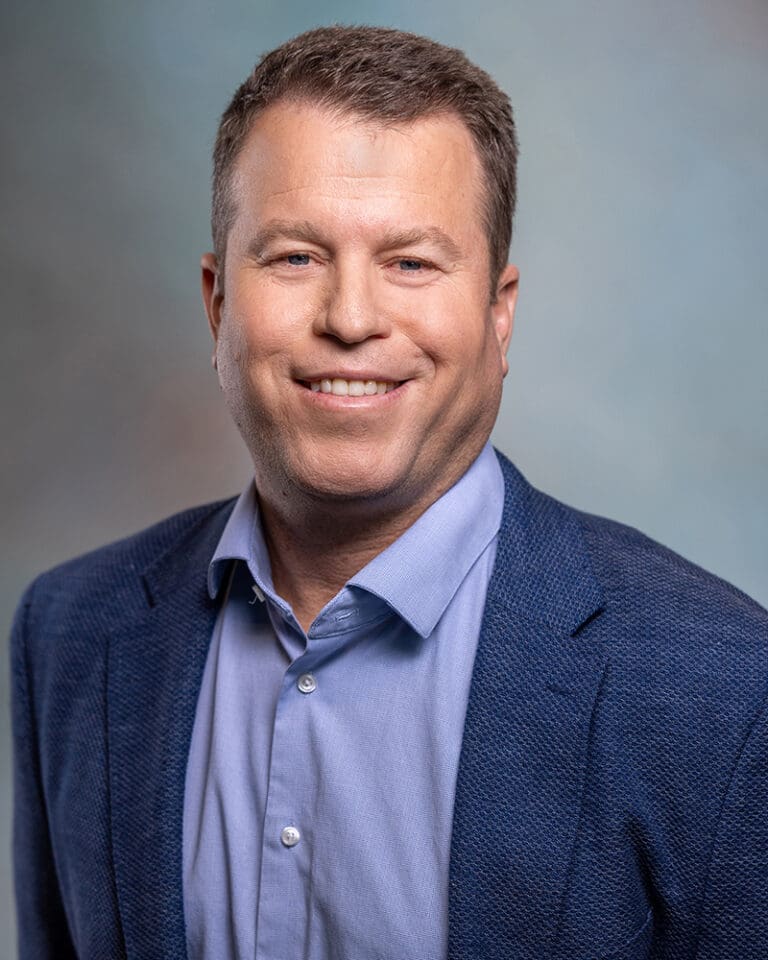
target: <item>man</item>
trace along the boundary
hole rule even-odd
[[[768,824],[768,615],[748,598],[627,527],[569,509],[535,490],[487,442],[499,405],[517,292],[518,270],[506,263],[514,204],[515,136],[509,103],[490,78],[455,51],[395,30],[333,27],[308,32],[266,56],[238,91],[221,121],[214,157],[213,252],[202,259],[202,285],[221,388],[254,461],[254,481],[239,499],[192,510],[38,578],[21,604],[13,639],[17,893],[22,957],[364,958],[569,958],[741,960],[768,956]]]

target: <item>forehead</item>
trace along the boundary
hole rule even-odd
[[[482,167],[469,130],[457,116],[450,114],[430,115],[407,123],[385,124],[311,103],[279,102],[258,115],[235,162],[231,185],[237,213],[259,219],[295,214],[306,216],[308,207],[370,222],[377,217],[421,219],[426,216],[448,227],[481,228],[484,193]]]

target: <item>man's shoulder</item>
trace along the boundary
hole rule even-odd
[[[234,498],[228,498],[179,511],[139,531],[77,556],[54,567],[41,575],[40,580],[53,583],[59,580],[73,581],[112,573],[123,575],[130,570],[140,573],[143,569],[172,548],[181,540],[186,539],[218,513],[227,511],[234,503]]]
[[[711,638],[714,634],[755,644],[762,652],[768,652],[768,611],[736,587],[631,526],[606,517],[582,511],[564,503],[528,484],[511,463],[502,456],[500,460],[509,486],[526,501],[525,513],[545,531],[546,543],[538,546],[546,555],[548,564],[560,564],[560,559],[551,541],[567,531],[562,540],[581,554],[579,573],[585,566],[604,598],[604,609],[613,625],[625,626],[636,639],[640,628],[647,641],[667,635],[673,628],[683,637]]]
[[[628,738],[654,725],[638,719],[645,711],[662,719],[669,729],[687,727],[691,737],[705,738],[713,729],[739,743],[764,708],[768,691],[768,611],[736,587],[627,524],[575,509],[529,486],[521,487],[518,478],[510,474],[510,480],[527,504],[523,511],[532,523],[545,526],[550,548],[538,541],[538,549],[546,556],[546,566],[539,564],[537,574],[554,583],[566,568],[579,577],[574,591],[585,591],[590,602],[581,608],[584,617],[570,634],[577,646],[568,645],[569,654],[576,650],[606,658],[610,679],[604,690],[604,699],[616,730],[624,730]],[[660,745],[667,741],[661,728],[649,738]],[[554,547],[557,538],[573,552],[566,554]],[[507,526],[511,537],[518,527]],[[625,731],[625,723],[636,726]]]
[[[62,604],[73,607],[92,603],[96,597],[117,604],[130,600],[133,594],[142,590],[141,576],[144,571],[194,537],[218,517],[226,518],[236,499],[230,498],[182,510],[133,534],[77,556],[53,567],[40,574],[28,587],[20,604],[20,612],[34,600],[36,606],[56,607]]]
[[[722,627],[726,622],[761,629],[763,641],[768,640],[768,612],[754,600],[729,582],[710,572],[631,526],[605,517],[566,507],[573,515],[582,532],[593,568],[604,589],[607,602],[636,610],[642,610],[651,618],[669,620],[671,615],[679,623]]]
[[[592,566],[604,592],[604,606],[591,634],[588,627],[584,639],[599,638],[611,660],[618,700],[628,703],[643,699],[649,709],[656,710],[673,724],[677,703],[689,723],[698,709],[703,730],[725,710],[734,729],[744,730],[765,701],[768,678],[768,611],[740,590],[630,526],[603,517],[574,511],[583,534]]]

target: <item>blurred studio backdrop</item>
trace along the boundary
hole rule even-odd
[[[145,0],[120,5],[88,0],[61,3],[9,0],[2,12],[2,284],[3,552],[0,615],[5,636],[21,587],[42,569],[194,504],[238,492],[249,479],[249,460],[219,396],[199,292],[199,254],[210,247],[208,216],[210,154],[219,114],[261,53],[306,28],[334,22],[379,24],[413,30],[466,50],[512,96],[521,142],[519,209],[511,256],[521,269],[520,301],[503,406],[494,439],[535,485],[574,505],[630,523],[768,604],[768,357],[766,235],[768,212],[768,7],[764,0],[572,0],[448,2],[280,2]],[[0,957],[13,957],[7,660],[3,654],[0,799]]]

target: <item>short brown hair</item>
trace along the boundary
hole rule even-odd
[[[306,101],[357,115],[364,119],[388,123],[409,122],[432,114],[451,113],[464,122],[472,137],[485,173],[484,217],[489,240],[491,277],[494,285],[507,260],[516,198],[517,140],[510,101],[487,73],[473,64],[461,51],[411,33],[376,27],[329,26],[307,31],[264,55],[244,83],[239,87],[221,119],[214,149],[212,230],[215,253],[223,263],[228,235],[236,213],[230,190],[232,169],[256,116],[278,100]]]

